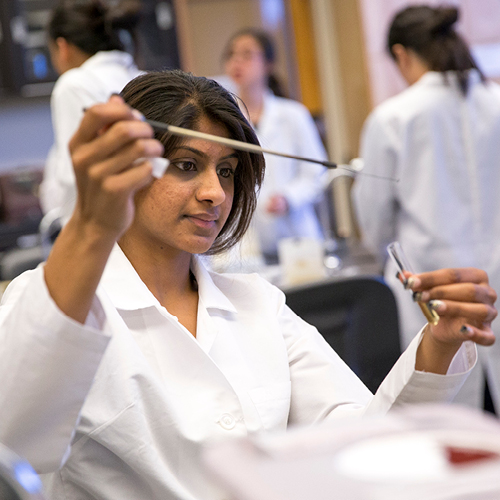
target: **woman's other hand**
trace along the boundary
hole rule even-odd
[[[288,213],[289,207],[287,199],[282,195],[273,195],[269,200],[266,207],[266,211],[271,214],[278,216],[283,216]]]
[[[408,280],[408,286],[414,293],[415,300],[426,303],[439,314],[440,320],[436,325],[428,324],[417,353],[416,369],[424,371],[439,373],[446,373],[453,357],[460,347],[463,341],[470,340],[481,345],[492,345],[495,341],[495,337],[491,328],[491,324],[498,314],[494,306],[497,296],[496,292],[490,287],[486,272],[475,268],[461,268],[459,269],[443,269],[411,276]]]

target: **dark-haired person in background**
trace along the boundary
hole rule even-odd
[[[488,271],[493,288],[500,289],[500,116],[500,86],[486,80],[475,63],[467,45],[454,28],[459,14],[455,7],[411,6],[398,13],[393,19],[388,35],[388,48],[409,88],[378,106],[367,120],[362,136],[361,155],[364,159],[366,172],[400,178],[399,184],[359,176],[353,192],[365,241],[384,259],[385,245],[395,239],[400,241],[415,269],[424,272],[447,266],[477,266]],[[485,370],[496,408],[500,411],[500,345],[486,351],[480,350],[481,365],[476,368],[457,398],[458,402],[481,407]],[[387,262],[385,275],[397,298],[400,311],[403,347],[407,346],[413,336],[411,332],[424,322],[411,297],[396,279],[392,263]]]
[[[124,50],[134,45],[134,30],[139,20],[140,12],[140,2],[132,0],[121,0],[110,7],[103,0],[61,0],[53,11],[48,26],[49,47],[53,64],[57,72],[61,75],[57,81],[51,97],[51,110],[55,142],[47,159],[41,191],[41,204],[45,213],[54,208],[60,209],[64,221],[71,215],[76,198],[75,178],[68,149],[69,140],[76,131],[83,116],[83,109],[99,102],[106,102],[112,93],[119,93],[128,82],[140,73],[135,64],[132,55]]]
[[[299,102],[285,98],[282,87],[274,73],[275,51],[272,39],[263,31],[251,27],[235,33],[229,41],[224,52],[225,71],[236,87],[236,93],[244,104],[250,120],[263,147],[292,154],[322,159],[327,159],[318,131],[308,110]],[[266,155],[266,174],[259,196],[254,222],[254,228],[257,234],[261,251],[270,263],[277,257],[277,243],[281,238],[298,236],[322,238],[322,231],[314,209],[314,204],[320,196],[322,187],[321,176],[325,169],[321,166],[296,160]]]

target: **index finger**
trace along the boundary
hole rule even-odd
[[[438,286],[461,283],[489,284],[488,276],[486,272],[480,269],[470,267],[466,268],[453,268],[441,269],[434,271],[413,275],[416,280],[416,285],[411,288],[415,291],[427,290]]]
[[[112,96],[110,100],[106,103],[97,104],[87,109],[78,129],[70,141],[69,145],[69,149],[72,154],[79,145],[88,143],[97,137],[102,129],[109,126],[118,121],[123,120],[140,120],[142,116],[139,112],[129,107],[122,99],[117,96]]]

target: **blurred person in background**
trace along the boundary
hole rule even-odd
[[[385,245],[394,240],[399,240],[415,271],[423,272],[445,267],[477,266],[487,270],[494,289],[500,290],[500,198],[497,193],[500,186],[500,86],[486,80],[476,65],[467,45],[454,28],[460,14],[455,7],[431,7],[423,5],[406,7],[393,18],[388,35],[388,49],[409,88],[378,106],[366,120],[361,141],[361,154],[365,162],[365,172],[399,178],[398,183],[375,180],[367,176],[358,178],[353,190],[358,217],[365,241],[382,259],[386,258]],[[480,349],[481,361],[455,400],[460,403],[482,407],[485,373],[496,411],[500,410],[500,346],[495,346],[487,352]],[[412,338],[412,331],[424,322],[421,313],[395,276],[396,271],[391,262],[386,262],[385,275],[397,298],[401,321],[402,347],[406,348]]]
[[[254,127],[262,147],[296,155],[328,159],[315,124],[308,110],[299,102],[286,98],[281,85],[274,73],[275,49],[272,39],[265,33],[257,29],[248,28],[234,34],[229,41],[224,52],[225,71],[234,85],[234,90],[243,103],[242,107]],[[319,165],[264,154],[266,163],[266,174],[259,196],[253,227],[257,235],[261,252],[269,264],[277,261],[277,243],[282,238],[295,236],[321,238],[323,233],[313,204],[320,199],[322,188],[321,179],[325,169]]]
[[[112,7],[100,0],[61,0],[53,11],[48,26],[49,47],[54,68],[61,75],[57,81],[51,97],[51,110],[55,142],[48,156],[40,192],[42,208],[45,213],[52,209],[59,209],[63,222],[70,217],[76,198],[75,178],[68,149],[69,140],[76,131],[84,113],[84,109],[98,102],[106,102],[111,94],[120,92],[125,85],[140,73],[134,62],[133,56],[125,50],[134,46],[134,30],[140,18],[140,1],[124,0],[114,3]]]

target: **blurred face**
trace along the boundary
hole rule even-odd
[[[238,163],[236,152],[228,147],[193,138],[185,141],[169,155],[170,165],[162,178],[155,181],[136,195],[136,214],[131,229],[133,233],[164,251],[173,252],[203,253],[209,249],[225,223],[232,207],[234,188],[234,173]],[[203,117],[194,129],[206,133],[229,137],[226,128]]]
[[[225,71],[240,88],[250,89],[256,85],[266,85],[266,82],[270,68],[270,64],[266,62],[264,53],[261,46],[255,38],[250,35],[241,35],[232,41],[225,64]]]

